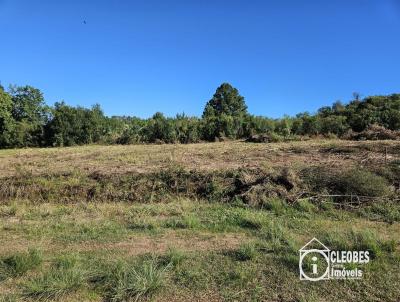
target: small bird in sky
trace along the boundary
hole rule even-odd
[[[86,26],[87,23],[85,19],[83,22]]]

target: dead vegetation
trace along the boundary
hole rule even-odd
[[[65,148],[0,150],[0,178],[20,176],[39,176],[77,173],[84,174],[98,173],[103,174],[149,173],[172,167],[181,167],[187,170],[212,171],[227,170],[242,168],[279,167],[292,167],[315,165],[335,166],[374,165],[382,165],[386,161],[400,159],[400,142],[392,141],[373,141],[357,142],[333,140],[313,140],[309,141],[291,142],[285,143],[253,144],[241,142],[230,142],[178,145],[138,145],[116,146],[88,146]],[[344,150],[351,150],[351,152],[341,152]]]
[[[340,141],[311,141],[281,144],[249,144],[237,142],[201,145],[184,145],[168,146],[169,154],[164,152],[161,157],[159,146],[132,146],[119,148],[99,146],[82,147],[75,155],[75,148],[23,150],[13,156],[9,149],[0,154],[2,166],[5,161],[14,162],[25,156],[29,161],[7,169],[2,175],[0,185],[0,202],[6,202],[21,199],[36,203],[52,202],[59,203],[100,202],[163,202],[179,197],[226,202],[242,202],[248,205],[260,207],[270,198],[279,198],[291,203],[303,198],[321,196],[340,196],[334,200],[345,203],[355,196],[362,196],[365,204],[369,198],[398,200],[400,185],[400,169],[397,163],[400,159],[400,144],[392,142],[374,142],[352,143]],[[49,162],[52,156],[59,158],[65,155],[63,168],[58,167],[59,160]],[[117,160],[121,168],[117,173],[114,168],[106,169]],[[201,165],[196,164],[197,159],[202,161]],[[149,152],[144,160],[144,151]],[[44,161],[39,165],[38,157]]]

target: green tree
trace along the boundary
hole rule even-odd
[[[205,139],[212,140],[216,137],[221,137],[226,136],[232,138],[238,138],[243,132],[242,127],[244,119],[247,115],[247,107],[244,100],[244,97],[239,94],[238,90],[227,83],[222,83],[217,89],[211,100],[208,101],[203,112],[203,135]]]
[[[176,134],[171,120],[166,118],[162,113],[158,112],[153,115],[153,116],[148,122],[143,130],[143,134],[146,141],[152,143],[160,141],[166,143],[172,143],[176,141]]]
[[[55,104],[53,111],[53,117],[45,127],[45,135],[47,144],[54,146],[68,146],[93,143],[100,141],[102,139],[104,131],[104,120],[105,118],[99,105],[95,105],[90,109],[79,107],[74,107],[66,105],[63,101]]]
[[[8,147],[12,145],[12,134],[15,124],[15,122],[12,117],[12,100],[10,95],[6,92],[4,90],[2,86],[0,86],[0,148]]]
[[[241,96],[236,88],[232,87],[229,83],[224,83],[218,87],[213,97],[206,105],[203,114],[203,118],[206,118],[210,116],[220,116],[224,114],[228,116],[239,117],[247,114],[247,107],[244,100],[244,97]]]
[[[21,87],[15,86],[10,86],[10,94],[12,98],[12,115],[16,123],[14,131],[14,145],[19,146],[38,146],[42,144],[43,132],[44,126],[49,118],[49,108],[45,103],[43,95],[40,90],[30,86],[25,86]]]

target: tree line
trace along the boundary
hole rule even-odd
[[[315,114],[301,113],[293,117],[287,116],[277,119],[253,115],[248,112],[244,97],[240,95],[238,90],[227,83],[223,83],[206,104],[201,118],[177,114],[174,118],[166,117],[158,111],[151,118],[145,119],[136,117],[122,116],[106,117],[98,104],[89,108],[68,106],[64,101],[48,107],[40,90],[30,86],[11,86],[7,91],[0,85],[0,148],[59,146],[69,146],[96,143],[113,144],[152,143],[193,143],[201,141],[213,141],[227,139],[243,139],[258,135],[265,135],[269,141],[293,140],[308,136],[346,137],[351,133],[360,133],[375,124],[385,130],[400,131],[400,94],[393,94],[385,96],[371,96],[361,99],[356,93],[353,100],[346,104],[336,101],[333,105],[320,108]]]

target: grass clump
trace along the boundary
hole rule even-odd
[[[264,202],[262,207],[267,210],[271,211],[277,215],[281,215],[286,213],[288,205],[287,205],[285,201],[279,198],[269,198]]]
[[[144,231],[154,231],[157,227],[154,221],[147,219],[137,219],[133,220],[133,219],[127,223],[127,228],[131,230]]]
[[[200,223],[199,219],[195,216],[191,214],[190,215],[186,215],[182,217],[174,217],[166,220],[164,224],[165,228],[180,229],[195,229],[199,227]]]
[[[240,246],[235,252],[234,255],[236,260],[242,261],[246,261],[254,259],[257,255],[258,252],[255,244],[253,243],[245,243],[241,245]]]
[[[101,289],[105,294],[106,298],[111,301],[137,301],[142,299],[149,298],[164,286],[165,278],[169,265],[165,266],[160,266],[155,258],[148,260],[143,260],[133,264],[125,261],[119,261],[115,263],[104,266],[101,270],[97,272],[96,276],[93,280]]]
[[[242,228],[250,229],[255,230],[259,230],[262,228],[263,224],[261,220],[256,217],[253,217],[249,215],[246,215],[242,217],[238,220],[238,226],[240,226]]]
[[[358,213],[362,217],[367,218],[371,220],[379,220],[384,221],[389,223],[398,222],[400,221],[400,205],[393,202],[381,202],[379,203],[374,203],[369,206],[361,208]]]
[[[0,217],[12,217],[16,216],[17,212],[17,207],[15,203],[12,204],[8,206],[1,206],[0,209]]]
[[[163,265],[168,266],[166,265],[171,265],[175,267],[181,264],[187,257],[185,253],[185,252],[175,248],[169,247],[165,255],[160,258],[160,263]]]
[[[85,284],[87,277],[87,272],[77,265],[77,259],[66,256],[65,257],[58,259],[55,264],[51,267],[49,271],[45,272],[38,276],[32,278],[24,283],[22,294],[24,297],[37,299],[40,300],[49,300],[58,299],[79,289]]]
[[[295,203],[295,207],[298,211],[303,212],[309,213],[313,213],[317,212],[318,208],[312,203],[307,199],[300,199]]]
[[[31,249],[27,252],[21,253],[17,253],[13,255],[7,257],[0,260],[0,281],[3,280],[23,275],[28,271],[33,269],[37,267],[43,262],[42,255],[37,249]]]
[[[370,197],[383,197],[391,195],[392,191],[388,182],[384,177],[375,174],[369,171],[361,169],[351,169],[343,171],[332,171],[331,169],[319,167],[320,168],[314,168],[303,171],[303,177],[306,183],[310,186],[312,190],[318,194],[322,192],[326,192],[330,194],[349,195],[354,195]]]
[[[7,294],[3,296],[0,296],[0,302],[16,302],[17,300],[17,299],[16,295],[11,294]]]
[[[280,251],[284,250],[287,251],[291,251],[295,250],[295,245],[290,235],[287,230],[280,222],[276,221],[269,221],[269,223],[264,227],[260,231],[258,235],[261,240],[260,244],[262,245],[262,250],[273,251]]]
[[[73,222],[57,222],[52,226],[53,236],[56,239],[63,242],[75,242],[94,241],[98,241],[117,240],[123,237],[127,233],[127,229],[122,224],[112,221],[103,221],[101,222],[89,222],[81,223],[77,224]]]
[[[340,233],[336,232],[331,232],[324,235],[322,240],[330,247],[333,249],[342,250],[364,250],[369,251],[372,258],[380,257],[384,252],[392,252],[396,249],[396,244],[394,240],[384,241],[379,239],[376,233],[369,230],[358,231],[352,230]]]

